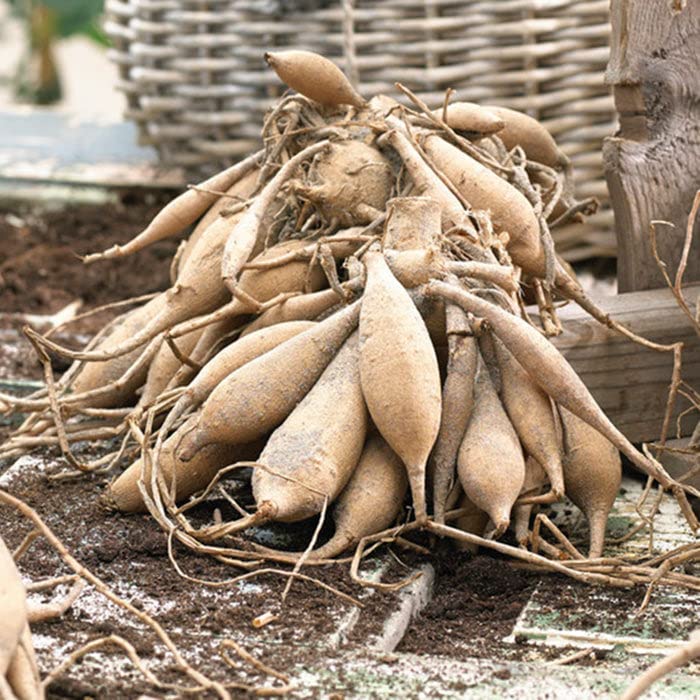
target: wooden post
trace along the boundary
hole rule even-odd
[[[605,141],[603,150],[605,170],[615,215],[618,244],[618,284],[621,292],[660,288],[664,282],[652,255],[649,234],[651,220],[665,220],[676,226],[657,226],[658,250],[673,277],[678,264],[690,209],[696,190],[700,188],[700,0],[611,0],[612,35],[611,53],[605,81],[613,88],[620,124],[619,133]],[[700,223],[696,222],[694,241],[684,281],[700,281]]]
[[[565,331],[562,335],[551,340],[572,365],[608,417],[633,442],[651,441],[659,439],[665,413],[673,362],[671,353],[654,351],[638,345],[600,324],[575,305],[571,304],[558,311]],[[597,303],[614,318],[635,332],[656,342],[665,344],[681,341],[685,344],[682,369],[683,379],[692,387],[700,387],[700,345],[697,334],[668,288],[622,294],[596,299]],[[697,413],[691,410],[680,420],[680,436],[689,436],[697,423]],[[669,437],[676,437],[676,418],[692,405],[683,396],[678,398]],[[685,300],[691,305],[700,297],[700,284],[684,287]]]

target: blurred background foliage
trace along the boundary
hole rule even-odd
[[[26,45],[15,75],[14,90],[18,99],[34,104],[45,105],[52,104],[60,100],[62,95],[61,79],[54,52],[54,45],[58,40],[78,34],[82,34],[102,45],[107,45],[108,41],[100,26],[100,20],[103,9],[103,0],[6,0],[16,15],[20,17],[26,29]]]

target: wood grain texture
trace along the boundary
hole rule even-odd
[[[573,304],[559,310],[565,333],[552,341],[570,362],[609,418],[633,442],[657,440],[660,434],[672,371],[672,353],[661,353],[647,349],[624,338],[595,321]],[[692,386],[700,387],[700,340],[667,289],[622,294],[597,300],[599,304],[615,319],[639,334],[660,343],[685,342],[682,377]],[[700,284],[684,288],[684,295],[693,309],[700,294]],[[697,413],[691,413],[682,422],[682,436],[690,435],[697,421]],[[679,396],[675,416],[691,404]]]
[[[651,220],[666,220],[676,227],[658,226],[659,253],[673,273],[676,269],[693,197],[700,186],[700,0],[613,0],[611,6],[612,29],[611,54],[605,81],[613,87],[620,124],[619,133],[605,140],[603,149],[605,170],[614,208],[619,250],[618,273],[619,288],[622,292],[663,287],[664,282],[651,253],[649,232]],[[694,243],[685,280],[700,281],[700,223],[696,222]]]

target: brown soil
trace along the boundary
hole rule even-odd
[[[132,258],[84,266],[76,256],[108,248],[116,243],[124,243],[144,228],[170,197],[137,197],[126,194],[118,204],[72,206],[58,211],[37,214],[20,210],[0,210],[0,239],[3,243],[0,253],[0,309],[5,312],[53,313],[79,297],[87,308],[160,289],[167,285],[169,264],[178,240],[162,242],[144,250]]]
[[[168,558],[166,536],[149,515],[126,516],[107,512],[98,501],[107,481],[102,477],[85,477],[72,481],[56,481],[29,467],[11,481],[10,491],[37,510],[80,563],[137,605],[148,609],[199,669],[220,680],[235,677],[222,662],[216,648],[225,637],[234,638],[251,650],[264,641],[261,659],[280,671],[334,656],[335,652],[316,648],[335,628],[337,619],[350,610],[351,606],[312,582],[295,581],[285,603],[281,599],[286,577],[265,574],[240,587],[208,588],[177,576]],[[60,636],[72,650],[81,643],[114,633],[127,638],[147,662],[155,664],[162,679],[182,683],[185,678],[177,672],[153,633],[138,626],[133,617],[106,612],[97,620],[80,601],[60,620],[33,625],[33,636],[52,635],[60,624]],[[51,687],[49,697],[137,697],[149,687],[130,673],[125,679],[104,674],[87,681],[81,673],[70,673]],[[22,574],[35,581],[69,572],[49,545],[39,539],[21,561]],[[242,572],[175,545],[175,558],[186,574],[208,581],[223,581]],[[304,568],[304,572],[352,596],[365,598],[365,591],[350,580],[346,565]],[[381,631],[381,624],[393,602],[393,595],[368,597],[362,615],[369,619],[359,644]],[[28,522],[15,512],[0,506],[3,537],[11,548],[17,546],[30,529]],[[251,626],[252,619],[267,611],[280,615],[280,620],[256,631]],[[212,513],[214,506],[223,509],[225,501],[212,501],[193,514],[195,522]],[[387,581],[398,580],[405,572],[397,563],[384,575]],[[49,458],[53,472],[64,467],[59,460]],[[308,538],[312,523],[296,528]],[[52,665],[39,653],[43,673]],[[293,543],[297,549],[303,540]]]
[[[494,652],[500,649],[500,655],[513,649],[501,641],[512,631],[517,618],[541,576],[516,569],[508,563],[488,555],[473,556],[467,553],[453,554],[435,559],[436,575],[435,596],[401,642],[398,651],[439,654],[449,656],[464,656],[466,651],[472,656],[494,658]]]
[[[168,199],[170,195],[125,195],[116,204],[71,206],[57,211],[33,212],[18,208],[0,210],[0,314],[8,314],[0,318],[0,378],[39,379],[42,373],[30,346],[19,332],[25,321],[8,316],[19,313],[52,314],[79,298],[83,303],[80,313],[101,305],[164,289],[168,286],[170,262],[179,240],[162,241],[130,258],[85,266],[76,256],[105,249],[116,243],[125,242],[141,231]],[[82,344],[117,313],[111,310],[70,325],[68,332],[56,336],[57,342]],[[67,363],[57,360],[55,369],[62,372]]]

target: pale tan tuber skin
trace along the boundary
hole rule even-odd
[[[198,372],[198,367],[204,366],[228,335],[245,323],[245,319],[237,316],[225,318],[219,321],[210,324],[203,328],[197,343],[187,356],[195,366],[188,364],[182,364],[167,385],[167,390],[187,385]],[[176,345],[180,346],[179,338]]]
[[[11,553],[0,536],[0,697],[9,699],[16,698],[23,700],[41,700],[43,693],[39,680],[29,628],[25,589]]]
[[[458,277],[470,277],[487,282],[500,287],[509,294],[515,293],[519,290],[520,286],[514,274],[514,269],[505,265],[475,261],[445,261],[442,266],[443,271],[454,275]]]
[[[510,522],[511,510],[521,491],[525,476],[525,461],[518,437],[500,401],[484,363],[480,362],[474,389],[474,407],[463,439],[459,449],[457,465],[459,479],[465,494],[479,508],[487,513],[496,527],[496,536],[504,533]]]
[[[521,146],[529,159],[560,170],[568,164],[568,159],[558,147],[554,139],[546,128],[536,119],[526,114],[509,108],[484,105],[482,108],[504,122],[504,127],[496,134],[503,142],[506,148],[510,150],[517,146]]]
[[[254,168],[261,153],[255,153],[242,161],[213,176],[205,181],[183,193],[170,202],[157,214],[144,231],[124,245],[116,245],[101,253],[86,256],[84,261],[88,263],[99,260],[124,257],[133,254],[158,241],[176,235],[188,227],[214,205],[220,196],[214,193],[218,191],[233,190]]]
[[[498,286],[511,295],[519,290],[519,285],[515,277],[513,268],[498,264],[469,261],[446,261],[436,247],[417,250],[385,250],[385,257],[390,268],[395,277],[406,287],[410,289],[427,283],[434,278],[439,279],[443,278],[448,274],[452,274],[458,277],[472,277]]]
[[[378,145],[390,145],[400,156],[406,169],[410,176],[414,186],[414,195],[435,200],[440,206],[442,229],[446,231],[456,226],[464,226],[467,219],[467,212],[457,198],[426,162],[406,136],[398,130],[391,130],[378,139]]]
[[[315,326],[315,321],[293,321],[280,323],[260,330],[236,341],[212,357],[187,387],[172,408],[163,427],[165,431],[181,416],[187,411],[198,408],[221,381],[234,371],[289,339]]]
[[[323,314],[342,301],[335,289],[325,289],[325,290],[293,297],[269,309],[248,325],[241,334],[241,338],[264,328],[285,322],[301,320],[312,320]],[[358,291],[362,285],[358,284],[353,286]]]
[[[495,333],[528,373],[552,399],[601,432],[643,472],[653,477],[666,489],[673,488],[673,481],[662,466],[641,454],[611,422],[599,407],[580,378],[559,351],[528,323],[488,302],[453,285],[435,281],[426,286],[426,293],[438,296],[458,304],[467,311],[487,319]]]
[[[589,523],[590,533],[589,557],[594,558],[602,556],[608,515],[616,498],[621,482],[621,462],[619,452],[606,437],[564,408],[560,408],[563,426],[565,447],[564,474],[567,495],[584,513]]]
[[[436,248],[417,250],[385,250],[384,256],[393,275],[402,285],[408,289],[414,288],[427,283],[434,277],[439,277],[444,269],[440,253]]]
[[[175,284],[153,300],[148,305],[158,303],[157,312],[146,317],[144,324],[117,345],[71,354],[78,359],[86,360],[91,362],[117,358],[139,348],[163,331],[196,316],[211,312],[227,301],[229,295],[218,272],[220,267],[225,244],[241,213],[226,219],[221,217],[206,229],[195,245],[190,256],[180,270]]]
[[[441,212],[440,203],[434,198],[423,196],[411,196],[392,199],[388,203],[387,215],[383,238],[384,256],[393,274],[404,287],[410,289],[426,283],[434,276],[442,276],[443,265],[438,243],[441,232]]]
[[[368,238],[364,233],[366,226],[353,226],[340,229],[331,235],[314,240],[306,240],[305,245],[296,251],[289,252],[283,255],[269,256],[266,260],[259,256],[245,264],[244,270],[275,268],[287,263],[301,260],[309,262],[320,254],[321,250],[325,248],[335,260],[341,261],[351,256],[367,242]]]
[[[284,186],[302,163],[306,160],[330,147],[329,141],[321,141],[306,148],[286,162],[258,195],[250,206],[229,230],[220,260],[221,277],[224,284],[231,294],[235,292],[242,268],[249,259],[263,249],[267,228],[266,223],[272,205]]]
[[[306,395],[345,340],[356,327],[360,308],[357,302],[308,330],[290,339],[259,357],[244,365],[221,381],[203,405],[196,424],[184,437],[179,451],[184,461],[190,459],[204,446],[214,442],[240,444],[256,440],[281,424],[301,399]]]
[[[194,246],[190,255],[183,264],[175,284],[166,292],[167,304],[165,311],[151,321],[141,332],[141,343],[152,335],[194,317],[214,310],[227,300],[228,294],[218,273],[221,262],[225,244],[230,232],[243,215],[239,213],[227,219],[221,217],[205,231]],[[140,342],[138,337],[131,340],[132,344]],[[226,225],[218,223],[223,221]]]
[[[504,120],[498,116],[494,112],[475,103],[459,101],[450,103],[447,107],[445,120],[449,127],[458,131],[464,131],[488,135],[498,132],[506,126]],[[443,108],[433,110],[433,114],[443,120]]]
[[[383,530],[391,525],[401,512],[408,485],[405,468],[396,454],[378,434],[368,438],[356,467],[348,483],[336,501],[334,512],[335,532],[332,538],[323,546],[312,552],[311,556],[318,559],[335,557],[359,542],[362,538]]]
[[[539,223],[530,204],[523,194],[509,183],[459,149],[437,135],[431,134],[425,136],[422,142],[423,148],[434,163],[454,185],[473,208],[489,211],[496,233],[505,232],[509,235],[508,250],[514,263],[523,268],[525,273],[540,277],[544,277],[545,267],[544,251],[541,243]]]
[[[560,444],[552,405],[548,395],[541,389],[498,338],[493,338],[501,379],[501,398],[505,409],[522,443],[526,453],[532,456],[545,469],[552,487],[548,498],[539,500],[539,502],[552,502],[561,498],[564,494],[564,483]]]
[[[382,239],[384,250],[393,249],[401,251],[410,250],[425,250],[436,246],[441,233],[441,209],[440,202],[432,197],[424,196],[408,196],[391,199],[387,203],[387,211],[384,232]]]
[[[368,421],[367,410],[360,386],[358,338],[356,331],[349,338],[305,397],[271,436],[257,462],[274,471],[274,474],[256,466],[252,479],[253,493],[258,506],[268,512],[274,521],[291,522],[305,519],[321,512],[326,498],[329,505],[347,484],[357,464],[364,445]],[[294,478],[293,482],[285,480],[283,476]]]
[[[29,624],[26,624],[23,631],[14,657],[7,672],[7,680],[17,700],[44,700],[45,696],[34,651],[31,633]],[[0,685],[0,695],[3,689]]]
[[[84,363],[78,370],[71,384],[71,392],[77,394],[103,387],[119,379],[134,364],[144,348],[137,348],[129,353],[106,361]],[[95,350],[101,352],[108,352],[128,341],[149,319],[161,312],[166,303],[164,294],[160,294],[142,306],[135,309],[119,318],[110,333],[96,345]],[[81,404],[96,407],[117,407],[128,404],[147,377],[148,365],[144,365],[142,369],[126,383],[108,394],[94,399],[89,399]]]
[[[289,557],[289,561],[298,561],[303,555],[308,561],[334,558],[357,543],[364,537],[380,532],[391,525],[401,513],[408,486],[405,467],[396,454],[376,432],[368,437],[359,460],[348,483],[335,501],[333,512],[335,531],[330,540],[320,547],[307,553],[297,552],[281,552],[256,545],[255,550]]]
[[[177,448],[182,438],[196,422],[195,414],[164,442],[159,453],[158,465],[169,489],[174,479],[175,493],[174,500],[179,502],[196,492],[205,488],[220,469],[234,462],[254,459],[259,454],[260,448],[258,444],[234,446],[226,444],[216,443],[208,445],[197,452],[192,459],[186,462],[181,459]],[[138,486],[139,479],[143,478],[146,489],[150,492],[151,476],[151,469],[145,469],[141,458],[134,462],[110,484],[104,497],[105,504],[110,508],[124,512],[145,512],[147,509]]]
[[[288,292],[302,292],[308,284],[308,292],[320,290],[326,284],[326,279],[319,264],[314,264],[309,270],[309,260],[297,260],[288,262],[278,267],[267,269],[245,269],[240,275],[238,288],[261,303],[268,301],[280,294]],[[306,242],[301,240],[289,240],[274,245],[259,254],[253,261],[262,262],[289,253],[303,250],[306,246]]]
[[[403,461],[408,472],[416,519],[420,522],[427,518],[425,496],[426,462],[439,432],[441,410],[441,384],[438,363],[426,326],[407,292],[391,273],[381,253],[369,251],[364,258],[368,273],[360,320],[360,368],[362,388],[372,418],[382,436]]]
[[[4,677],[8,669],[15,652],[25,625],[27,624],[27,611],[25,590],[11,554],[1,537],[0,539],[0,613],[2,621],[0,628],[0,677]]]
[[[164,340],[149,366],[145,383],[137,406],[147,408],[154,404],[183,364]],[[203,331],[199,329],[187,334],[178,340],[178,349],[184,356],[190,356]]]
[[[532,456],[528,456],[526,460],[525,479],[521,493],[521,497],[527,498],[539,495],[548,483],[547,476],[543,468]],[[532,513],[534,507],[534,503],[527,503],[523,504],[516,504],[512,512],[513,529],[516,539],[521,546],[526,546],[530,540],[530,521]]]
[[[170,330],[170,337],[177,338],[196,329],[227,318],[231,319],[252,313],[257,309],[255,302],[265,303],[283,294],[302,292],[308,285],[308,291],[317,291],[325,285],[326,279],[320,265],[316,263],[310,267],[307,260],[292,260],[278,267],[246,269],[242,271],[236,288],[246,296],[236,298],[220,307],[208,315],[188,321]],[[255,257],[253,262],[260,263],[295,252],[300,252],[306,248],[305,242],[300,240],[288,240],[272,246]]]
[[[328,151],[317,156],[312,163],[307,183],[293,183],[293,191],[314,203],[325,220],[343,227],[349,227],[369,224],[383,213],[393,188],[394,178],[391,165],[386,157],[376,148],[357,140],[348,140],[332,144]]]
[[[186,241],[178,262],[178,272],[186,262],[200,237],[202,236],[209,226],[220,218],[224,221],[231,218],[224,215],[225,210],[240,204],[252,196],[256,188],[259,171],[257,168],[248,173],[232,186],[226,190],[226,195],[218,198],[201,218]]]
[[[357,92],[340,69],[330,60],[313,52],[298,50],[287,50],[289,51],[267,52],[264,56],[266,61],[284,83],[306,97],[326,106],[349,105],[360,108],[365,105],[365,101]]]
[[[454,527],[460,530],[480,536],[484,535],[490,519],[488,514],[476,506],[468,497],[463,491],[460,496],[456,508],[468,511],[452,522]],[[479,545],[457,541],[454,545],[461,551],[467,551],[474,555],[478,553]]]
[[[429,464],[429,472],[433,486],[433,510],[435,522],[444,523],[445,504],[455,478],[457,457],[473,407],[474,393],[478,353],[476,340],[471,334],[465,313],[459,308],[452,305],[447,305],[447,327],[449,354],[447,373],[442,392],[442,414],[439,434]]]

